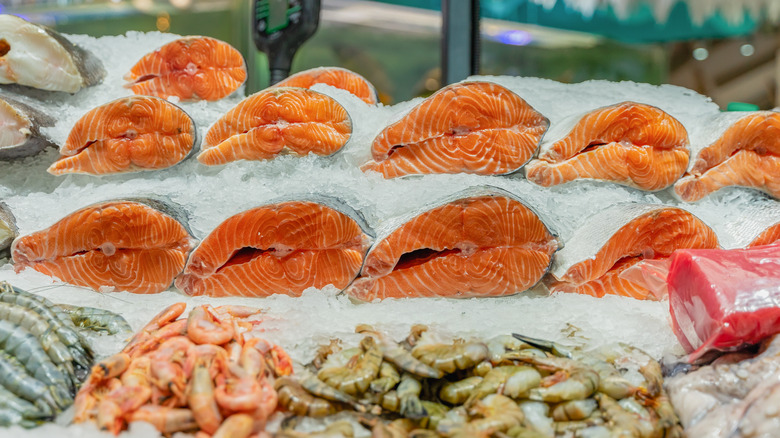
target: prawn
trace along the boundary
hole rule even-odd
[[[148,345],[150,340],[154,333],[173,322],[183,313],[186,308],[186,304],[182,302],[171,305],[153,317],[150,322],[145,325],[141,330],[132,337],[123,350],[132,356],[137,353],[142,354],[150,350],[148,349],[158,342],[151,342],[152,345]],[[186,330],[186,321],[185,326],[182,330]]]
[[[384,359],[392,363],[403,370],[422,377],[435,378],[441,378],[443,375],[441,371],[426,364],[416,358],[408,351],[388,338],[383,334],[375,330],[371,326],[364,324],[356,326],[356,332],[374,337],[378,342]]]
[[[513,398],[517,398],[526,396],[529,390],[539,386],[541,382],[541,375],[537,370],[532,367],[519,365],[513,365],[509,366],[499,366],[488,372],[479,384],[473,391],[466,404],[470,404],[476,400],[481,399],[490,394],[497,393],[497,392]]]
[[[335,406],[329,401],[323,398],[313,396],[308,392],[297,382],[291,378],[287,377],[283,377],[274,381],[274,387],[278,395],[279,404],[286,410],[296,415],[317,418],[333,415],[336,411]]]
[[[246,438],[250,436],[252,432],[254,421],[250,415],[246,414],[234,414],[225,419],[213,435],[212,438]]]
[[[378,378],[374,380],[370,383],[370,390],[375,393],[380,394],[385,393],[395,387],[401,380],[401,378],[398,372],[394,366],[388,362],[382,362],[379,372]]]
[[[357,361],[353,367],[337,367],[323,368],[318,372],[317,377],[329,385],[349,395],[355,395],[363,393],[369,388],[370,384],[377,376],[382,362],[382,353],[374,338],[370,336],[366,336],[361,342],[361,347],[364,351],[362,357]]]
[[[423,407],[419,398],[422,388],[421,383],[409,373],[405,373],[401,376],[401,380],[396,391],[400,401],[400,414],[405,417],[413,419],[418,419],[426,417],[428,413]]]
[[[488,350],[486,344],[479,342],[470,342],[456,341],[453,345],[441,344],[417,344],[411,352],[413,356],[428,365],[445,373],[449,374],[459,370],[470,368],[483,361],[488,356]]]
[[[105,331],[112,335],[132,332],[132,328],[122,316],[104,309],[89,307],[82,307],[63,304],[56,305],[69,315],[72,322],[76,326],[98,331]]]
[[[233,339],[235,332],[234,328],[229,318],[220,319],[212,307],[208,305],[201,305],[191,311],[187,320],[187,334],[192,341],[197,344],[208,344],[221,345],[226,343]]]
[[[558,371],[542,380],[542,387],[530,389],[528,398],[532,400],[550,402],[554,403],[571,400],[585,399],[591,396],[599,387],[599,374],[591,368],[577,361],[561,357],[550,357],[546,358],[524,358],[523,361],[530,363],[543,370]]]
[[[208,366],[205,360],[199,360],[195,366],[187,394],[187,401],[197,424],[201,429],[208,433],[213,434],[217,430],[223,419],[216,402],[214,394],[214,383],[210,375]]]
[[[198,424],[196,421],[192,411],[188,409],[162,407],[164,406],[144,405],[129,415],[130,422],[138,421],[142,421],[150,423],[159,431],[164,434],[172,434],[176,432],[181,432],[192,431],[198,428]]]
[[[476,376],[472,376],[458,381],[445,384],[439,391],[439,398],[443,401],[450,404],[455,405],[463,404],[467,400],[474,390],[482,381],[484,377]]]

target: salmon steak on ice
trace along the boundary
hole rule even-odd
[[[303,88],[277,87],[264,90],[247,97],[218,120],[208,131],[197,159],[204,165],[219,165],[238,160],[265,160],[272,159],[280,154],[289,154],[300,156],[311,154],[326,156],[338,152],[346,143],[352,134],[352,122],[346,109],[327,95]]]
[[[371,231],[361,216],[338,199],[322,196],[310,199],[279,202],[251,209],[228,218],[209,234],[191,254],[183,275],[176,280],[176,288],[190,295],[263,297],[275,294],[300,296],[304,290],[311,287],[321,289],[330,284],[341,290],[351,283],[358,273],[371,241]]]
[[[549,123],[546,118],[515,93],[497,84],[486,82],[462,82],[445,87],[426,99],[399,120],[385,128],[374,140],[371,147],[373,160],[361,167],[363,171],[376,171],[388,179],[413,174],[468,173],[486,175],[506,174],[516,171],[529,161],[535,153]]]
[[[494,187],[481,187],[457,193],[437,206],[414,217],[390,231],[374,245],[368,254],[360,276],[345,292],[352,297],[364,301],[389,298],[416,297],[438,297],[461,298],[483,296],[500,296],[518,293],[533,287],[544,275],[550,266],[554,252],[558,249],[558,242],[536,213],[510,193]]]
[[[71,284],[87,287],[99,291],[110,289],[142,294],[162,292],[171,286],[174,279],[184,268],[188,253],[195,244],[183,222],[185,215],[175,204],[144,198],[101,202],[76,211],[46,229],[22,236],[14,240],[11,249],[15,271],[19,272],[28,267]]]
[[[78,173],[95,175],[167,168],[180,162],[191,154],[198,137],[195,124],[191,117],[177,106],[163,99],[149,96],[131,96],[113,101],[88,111],[73,127],[65,143],[60,149],[61,157],[48,168],[48,172],[55,175]]]
[[[345,90],[359,98],[368,104],[373,105],[378,102],[377,93],[373,85],[360,75],[347,69],[335,67],[320,67],[299,72],[274,85],[274,87],[293,87],[310,88],[316,84],[322,84]]]
[[[164,98],[175,97],[187,101],[201,100],[216,101],[228,96],[238,89],[245,81],[247,77],[246,65],[240,52],[230,45],[214,38],[195,36],[188,36],[171,42],[146,55],[139,60],[123,78],[128,82],[125,86],[138,95],[150,95]]]
[[[592,179],[612,182],[649,191],[661,190],[671,185],[684,173],[689,161],[689,141],[686,129],[679,121],[662,110],[653,106],[631,102],[625,102],[595,110],[582,115],[571,116],[552,126],[545,137],[537,159],[533,160],[525,166],[526,178],[539,185],[549,187],[581,179]]]
[[[662,299],[649,286],[640,272],[635,271],[630,275],[628,270],[642,261],[668,258],[676,249],[705,249],[718,248],[719,243],[713,230],[694,215],[682,209],[660,205],[635,203],[614,205],[588,218],[583,226],[577,229],[562,250],[558,252],[550,272],[552,277],[548,283],[549,289],[553,292],[579,293],[596,297],[602,297],[607,294],[650,300]]]
[[[696,154],[686,175],[675,184],[675,193],[686,202],[696,201],[724,187],[735,186],[754,188],[765,192],[775,198],[780,199],[780,113],[768,111],[746,113],[726,113],[715,116],[711,121],[712,128],[708,131],[719,136],[713,141],[703,141],[706,145]]]

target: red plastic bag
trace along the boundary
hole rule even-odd
[[[780,244],[741,250],[678,250],[673,254],[667,280],[673,329],[679,340],[689,354],[688,361],[693,362],[711,350],[731,351],[750,344],[754,344],[780,331]]]

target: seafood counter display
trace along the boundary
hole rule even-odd
[[[770,245],[779,238],[780,206],[773,188],[780,176],[771,166],[777,155],[774,111],[722,115],[710,99],[679,87],[597,81],[569,85],[535,78],[477,77],[444,88],[428,98],[384,106],[368,80],[343,68],[320,68],[299,73],[278,85],[245,97],[246,64],[234,48],[213,38],[151,33],[109,37],[63,36],[12,17],[0,16],[0,73],[5,84],[0,92],[0,240],[12,255],[0,268],[0,278],[31,292],[0,291],[0,296],[63,304],[19,330],[14,316],[0,326],[15,342],[0,341],[10,379],[0,397],[0,418],[32,429],[29,436],[122,433],[133,435],[186,433],[208,436],[317,436],[318,432],[360,436],[682,436],[675,412],[664,391],[659,363],[662,356],[702,361],[687,352],[759,342],[774,333],[774,324],[757,323],[759,310],[732,317],[715,309],[725,295],[706,284],[737,285],[703,268],[711,259],[733,265],[742,252],[718,249],[750,247],[740,275],[768,277],[759,260],[779,258]],[[21,67],[41,49],[68,52],[79,69],[92,64],[100,77],[57,92]],[[94,350],[78,338],[57,339],[46,325],[75,331],[78,324],[118,334],[89,337]],[[743,304],[767,291],[745,280],[731,298]],[[731,332],[709,343],[710,334],[734,322],[744,323]],[[90,356],[80,356],[57,345],[81,345]],[[47,66],[52,78],[67,74]],[[129,327],[138,330],[126,345]]]

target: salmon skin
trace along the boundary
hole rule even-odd
[[[316,84],[323,84],[332,86],[347,91],[356,96],[368,104],[374,105],[378,102],[377,93],[373,85],[362,76],[347,69],[335,67],[320,67],[299,72],[274,85],[276,87],[293,87],[310,88]]]
[[[175,204],[149,198],[135,198],[102,202],[81,209],[67,216],[50,227],[18,238],[13,242],[11,251],[16,272],[28,267],[71,284],[88,287],[99,291],[105,288],[142,294],[162,292],[172,285],[174,279],[183,269],[189,252],[195,244],[186,226],[186,215]]]
[[[9,160],[34,155],[46,148],[56,146],[48,137],[41,132],[41,128],[54,126],[54,119],[41,111],[3,93],[0,93],[0,159]]]
[[[246,65],[240,52],[227,43],[213,38],[198,36],[188,36],[171,42],[144,56],[125,76],[125,80],[129,82],[126,86],[136,94],[151,95],[163,98],[176,97],[186,101],[199,100],[214,101],[222,99],[235,91],[245,82],[247,75]]]
[[[757,188],[780,200],[780,113],[769,111],[760,111],[751,113],[734,115],[730,114],[718,115],[712,123],[716,125],[735,117],[740,117],[727,128],[719,138],[700,150],[693,161],[686,175],[675,184],[675,193],[685,202],[694,202],[722,188],[730,186],[739,186]]]
[[[649,191],[661,190],[671,185],[684,173],[689,161],[689,143],[687,131],[680,122],[659,108],[634,102],[625,102],[598,109],[582,115],[569,117],[550,129],[540,149],[538,159],[531,161],[525,168],[526,178],[534,183],[547,187],[561,184],[580,179],[593,179],[613,182]],[[562,138],[559,134],[569,131]]]
[[[213,125],[206,134],[198,160],[204,165],[219,165],[238,160],[267,160],[284,153],[302,156],[310,153],[323,156],[331,155],[341,149],[350,137],[352,130],[351,120],[345,108],[333,99],[321,93],[302,88],[279,87],[264,90],[249,96],[228,112]]]
[[[369,252],[359,278],[345,291],[349,296],[362,301],[372,301],[377,299],[411,297],[436,297],[463,298],[479,296],[502,296],[524,291],[535,285],[549,269],[553,254],[558,248],[558,241],[535,212],[512,194],[496,187],[484,186],[459,192],[431,209],[415,216],[379,239]]]
[[[357,276],[373,237],[373,233],[360,214],[338,199],[324,196],[315,196],[307,199],[280,201],[248,210],[228,218],[209,234],[193,252],[181,277],[176,280],[176,288],[190,295],[265,297],[276,293],[299,297],[306,288],[322,288],[330,284],[342,290]]]
[[[709,249],[718,247],[718,240],[713,230],[694,215],[682,209],[661,205],[634,203],[615,205],[588,218],[586,223],[576,231],[556,257],[551,270],[552,278],[548,285],[552,292],[577,293],[599,297],[609,294],[632,297],[638,299],[658,299],[642,280],[627,277],[623,272],[642,260],[668,258],[676,249]]]
[[[44,90],[74,93],[85,87],[100,83],[106,74],[101,62],[91,53],[73,44],[63,36],[48,27],[31,23],[17,16],[2,14],[0,18],[0,84],[15,84]]]
[[[91,110],[76,122],[60,152],[62,157],[49,167],[48,172],[54,175],[78,173],[95,175],[167,168],[180,162],[191,154],[197,139],[197,130],[194,120],[179,107],[163,99],[150,96],[132,96],[115,100]]]
[[[549,124],[548,120],[519,96],[506,88],[490,82],[462,82],[445,87],[426,99],[397,122],[388,126],[374,139],[371,149],[373,159],[361,168],[365,171],[374,170],[387,178],[393,178],[410,174],[467,173],[490,175],[511,173],[518,170],[532,158]]]

